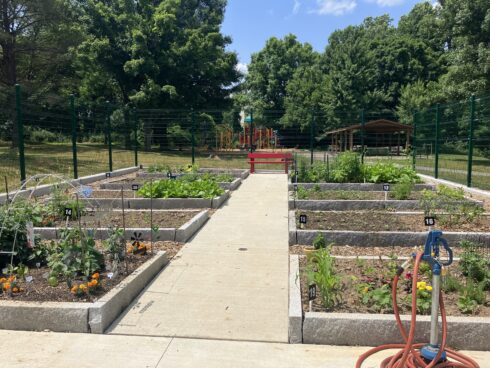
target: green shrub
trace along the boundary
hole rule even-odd
[[[326,248],[326,241],[324,236],[320,233],[319,232],[313,241],[313,245],[316,250]]]
[[[409,182],[416,183],[421,182],[421,180],[416,173],[412,168],[407,166],[403,167],[398,166],[393,163],[381,162],[377,162],[377,163],[364,166],[364,174],[366,182],[373,183],[390,183],[394,184],[402,182]]]
[[[393,197],[397,200],[405,200],[409,199],[413,190],[414,186],[413,182],[408,178],[404,176],[400,182],[394,185],[393,188]]]
[[[145,183],[142,188],[138,192],[138,194],[146,198],[206,198],[211,199],[224,193],[224,191],[216,182],[207,180],[186,181],[176,180],[158,180],[160,181],[149,182]]]
[[[353,152],[343,152],[337,156],[332,166],[331,177],[333,182],[342,183],[354,182],[354,183],[363,181],[363,167],[361,163],[360,156]]]

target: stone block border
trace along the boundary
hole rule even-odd
[[[158,239],[153,239],[156,241],[168,241],[187,242],[195,233],[199,231],[209,218],[209,210],[203,210],[179,228],[161,228],[158,232]],[[56,227],[35,227],[34,230],[35,234],[40,236],[43,239],[56,239],[61,229]],[[141,233],[141,240],[145,240],[147,241],[151,239],[151,228],[126,228],[125,235],[127,240],[135,233]],[[107,239],[109,235],[109,228],[98,228],[94,230],[94,236],[98,239]]]
[[[237,169],[215,168],[201,168],[197,170],[200,173],[217,173],[215,174],[227,173],[237,178],[244,180],[250,175],[250,171],[245,169]],[[167,176],[162,173],[151,173],[143,171],[139,171],[137,175],[138,177],[147,178],[162,178]]]
[[[389,209],[402,210],[416,210],[420,209],[419,201],[415,200],[388,200],[384,201],[378,200],[299,200],[292,198],[290,198],[288,203],[289,209],[295,209],[317,211],[341,211],[364,210],[385,210]]]
[[[333,345],[362,346],[368,345],[373,346],[390,343],[404,343],[399,332],[393,315],[333,313],[306,312],[303,324],[303,343],[308,344],[318,344]],[[447,344],[452,348],[468,350],[476,350],[487,351],[490,339],[490,318],[478,317],[448,317],[448,339]],[[418,316],[415,341],[429,341],[430,323],[430,316]],[[400,317],[408,330],[411,317],[406,314]]]
[[[190,209],[211,208],[215,209],[220,208],[223,203],[230,197],[230,191],[226,191],[223,195],[212,199],[192,198],[171,198],[165,199],[157,198],[152,200],[148,198],[124,198],[124,205],[126,209],[150,209],[152,205],[154,210],[173,209]],[[92,199],[80,199],[83,201],[87,202],[88,207],[92,207],[95,203],[104,208],[120,209],[122,204],[120,199],[108,198],[106,199],[102,198]]]
[[[299,255],[290,255],[289,274],[289,343],[294,344],[301,344],[303,341],[303,330],[302,332],[303,324],[302,308],[301,295],[301,288],[299,270]]]
[[[56,184],[47,184],[45,185],[41,185],[35,188],[16,191],[9,193],[9,198],[12,199],[15,194],[17,194],[23,197],[27,197],[32,196],[36,197],[46,195],[52,192],[53,189]],[[82,177],[78,179],[69,180],[68,183],[75,185],[79,184],[84,185],[90,184],[99,181],[106,179],[106,173],[100,173],[98,174]],[[137,172],[139,168],[137,167],[132,167],[116,170],[109,173],[111,178],[123,176],[132,173]],[[2,193],[4,194],[0,194],[0,204],[4,204],[7,199],[6,193]]]
[[[22,302],[0,301],[0,329],[15,330],[40,331],[48,330],[56,332],[87,333],[96,333],[101,334],[119,315],[147,285],[169,262],[165,252],[159,252],[156,256],[142,265],[113,289],[97,301],[93,303],[43,302]]]
[[[298,187],[302,187],[306,189],[311,189],[317,186],[319,186],[321,190],[335,190],[358,191],[383,191],[383,184],[365,183],[297,183]],[[426,189],[431,190],[435,190],[435,186],[428,184],[416,184],[414,188],[415,191],[420,191]],[[289,183],[289,190],[292,191],[294,190],[294,183]]]

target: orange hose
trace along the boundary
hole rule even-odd
[[[421,357],[420,349],[427,344],[413,342],[415,333],[416,323],[416,306],[417,290],[418,272],[423,253],[419,251],[416,256],[413,272],[412,287],[412,303],[411,324],[408,334],[401,321],[399,308],[397,302],[397,291],[399,279],[398,273],[393,280],[392,291],[393,308],[398,328],[405,344],[385,344],[371,349],[360,356],[356,364],[356,368],[360,368],[365,360],[372,355],[384,350],[399,349],[397,353],[385,359],[381,363],[380,368],[479,368],[478,363],[472,359],[456,351],[446,348],[447,334],[447,318],[442,293],[439,294],[440,308],[442,323],[442,340],[438,354],[432,362],[428,363]],[[438,363],[443,351],[445,351],[448,359],[446,362]]]

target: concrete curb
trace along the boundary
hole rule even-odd
[[[399,332],[393,315],[333,313],[306,312],[303,327],[303,343],[308,344],[341,345],[354,346],[368,344],[374,346],[390,343],[404,343]],[[489,349],[490,333],[490,318],[476,317],[448,317],[448,346],[458,349],[485,351]],[[430,321],[430,316],[418,316],[415,341],[429,341]],[[406,315],[401,317],[407,329],[409,328],[410,316]]]
[[[20,191],[15,191],[8,194],[10,199],[18,192],[20,196],[25,197],[33,196],[36,197],[46,195],[52,192],[53,189],[56,184],[45,184],[32,189],[28,189]],[[98,181],[106,179],[106,172],[98,174],[87,176],[77,179],[69,180],[68,183],[75,185],[79,184],[84,185],[92,183]],[[110,173],[111,177],[117,177],[122,176],[138,171],[139,167],[132,167],[116,170]],[[5,204],[7,197],[6,193],[2,194],[0,194],[0,204]]]
[[[134,299],[147,285],[169,262],[165,252],[160,252],[150,261],[145,263],[120,283],[119,285],[90,306],[88,319],[89,331],[93,333],[102,334],[106,329],[131,303]]]
[[[165,209],[190,209],[213,208],[219,208],[214,206],[219,202],[219,206],[229,198],[229,193],[227,190],[222,196],[211,199],[193,198],[170,198],[166,199],[156,198],[152,200],[148,198],[124,198],[124,205],[126,209],[150,209],[152,204],[154,210]],[[80,199],[87,203],[87,207],[93,207],[94,202],[102,208],[107,208],[120,209],[122,204],[120,199],[106,198],[108,199],[101,198],[103,199]]]
[[[361,191],[383,191],[383,184],[365,183],[297,183],[298,187],[302,187],[306,189],[311,189],[315,187],[319,186],[321,190],[338,190]],[[427,184],[416,184],[414,188],[415,191],[420,191],[426,189],[431,190],[435,190],[435,186]],[[289,189],[290,191],[294,190],[294,183],[289,183]]]
[[[228,200],[230,196],[230,192],[228,191],[226,191],[222,196],[213,198],[211,205],[211,208],[214,209],[218,209]]]
[[[300,274],[299,263],[299,255],[290,255],[289,274],[289,344],[301,344],[303,341],[303,330],[302,332],[303,322],[301,294]]]
[[[209,210],[204,210],[195,215],[194,217],[179,228],[162,228],[158,230],[157,237],[152,240],[156,241],[170,241],[185,242],[193,236],[206,222],[209,218]],[[46,240],[59,238],[60,227],[35,227],[34,230],[35,234]],[[136,233],[141,235],[140,239],[148,241],[151,240],[152,232],[150,228],[126,228],[125,235],[126,239],[129,239]],[[109,228],[98,228],[93,230],[95,239],[106,240],[109,236]]]
[[[289,232],[289,245],[293,245],[298,244],[297,233],[296,220],[295,211],[289,211],[288,220],[288,224],[289,224],[288,228]]]
[[[233,191],[237,190],[240,185],[241,185],[242,179],[240,178],[236,178],[235,180],[230,183],[219,182],[220,187],[226,190]]]
[[[209,212],[210,211],[206,210],[201,212],[192,219],[178,229],[176,231],[175,237],[175,241],[180,242],[185,242],[191,238],[194,234],[202,228],[209,218]]]
[[[334,243],[338,245],[348,245],[354,246],[377,247],[405,246],[410,247],[423,245],[427,237],[427,232],[392,232],[388,231],[384,232],[342,231],[315,230],[298,230],[295,232],[296,240],[295,244],[308,245],[312,245],[314,239],[318,234],[322,234],[328,243]],[[458,243],[463,240],[467,240],[475,242],[486,243],[490,241],[490,233],[444,232],[444,238],[451,244]],[[290,226],[290,246],[294,238],[294,234]]]
[[[22,302],[0,301],[0,329],[13,330],[40,331],[47,330],[57,332],[86,333],[101,333],[132,301],[143,289],[148,283],[168,262],[165,252],[159,252],[155,257],[142,265],[113,289],[98,301],[93,303],[43,302]]]

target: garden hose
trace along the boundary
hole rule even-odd
[[[418,273],[423,254],[422,252],[418,252],[415,259],[412,282],[412,308],[410,329],[408,335],[406,330],[401,321],[399,308],[397,302],[397,289],[400,276],[404,272],[404,268],[400,267],[393,281],[392,290],[392,298],[394,313],[398,328],[406,344],[387,344],[376,347],[368,351],[360,356],[356,364],[356,368],[360,368],[365,360],[372,355],[384,350],[400,349],[397,353],[385,359],[381,363],[380,368],[479,368],[478,363],[472,359],[456,351],[446,348],[447,332],[447,324],[446,313],[442,296],[442,292],[439,293],[440,309],[442,324],[442,340],[439,351],[437,355],[432,362],[427,362],[421,355],[420,351],[426,344],[413,342],[415,333],[416,323],[417,289]],[[448,360],[440,363],[440,358],[443,352],[446,352]]]

